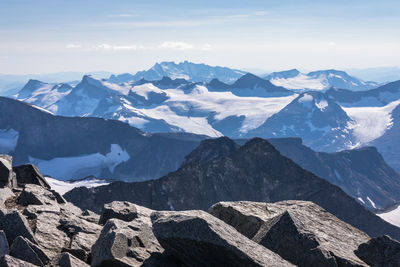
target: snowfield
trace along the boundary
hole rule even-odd
[[[400,104],[400,100],[392,102],[385,106],[381,107],[356,107],[348,108],[342,107],[343,109],[354,122],[347,127],[352,130],[358,142],[363,144],[372,141],[381,136],[392,126],[392,119],[391,112]]]
[[[147,108],[138,108],[125,103],[124,107],[136,114],[143,116],[145,118],[139,119],[132,117],[120,116],[119,120],[129,122],[132,126],[141,128],[146,124],[145,117],[154,119],[163,120],[169,124],[175,126],[183,131],[207,135],[213,137],[222,136],[222,133],[212,127],[208,120],[208,116],[213,112],[215,120],[220,121],[228,117],[233,116],[237,117],[244,116],[245,118],[239,132],[245,133],[252,129],[256,128],[266,121],[269,117],[278,112],[298,96],[295,94],[283,97],[242,97],[235,95],[231,92],[221,92],[209,91],[205,86],[197,85],[188,92],[181,89],[166,89],[162,90],[156,87],[152,84],[143,84],[145,85],[135,86],[131,90],[147,99],[150,93],[158,94],[165,93],[168,99],[158,106]]]
[[[270,82],[277,86],[279,86],[290,89],[295,89],[300,91],[305,90],[314,90],[321,91],[326,89],[330,86],[329,85],[322,77],[316,78],[310,77],[306,75],[300,73],[298,76],[290,78],[278,78],[270,80]]]
[[[63,195],[69,191],[77,187],[85,187],[89,188],[96,187],[104,185],[108,185],[109,183],[104,180],[96,179],[88,179],[77,181],[72,182],[62,181],[46,176],[45,177],[46,181],[48,182],[52,189],[59,193]]]
[[[71,157],[54,158],[50,160],[45,160],[29,157],[30,162],[38,167],[41,173],[62,180],[76,179],[93,175],[94,176],[99,176],[104,168],[108,168],[111,173],[113,172],[115,167],[121,163],[129,160],[130,156],[126,151],[122,150],[120,146],[116,144],[111,144],[111,150],[108,154],[104,155],[100,153],[94,153],[94,154]]]
[[[400,206],[397,207],[397,208],[391,211],[384,213],[376,214],[380,217],[386,221],[396,226],[400,227]]]

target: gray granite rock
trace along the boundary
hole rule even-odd
[[[3,267],[37,267],[36,265],[29,263],[13,257],[9,255],[4,255],[4,256],[0,258],[0,266]]]
[[[17,200],[18,204],[26,206],[29,205],[50,205],[57,204],[57,200],[55,195],[50,191],[43,187],[39,185],[31,184],[26,184],[23,190]]]
[[[89,265],[79,259],[75,257],[69,253],[65,252],[62,252],[57,258],[55,264],[56,267],[88,267]]]
[[[31,247],[25,238],[18,236],[14,241],[10,249],[10,255],[21,260],[31,263],[38,266],[44,266],[44,264],[36,253]]]
[[[268,248],[294,264],[301,266],[336,266],[340,265],[351,266],[362,266],[366,264],[355,255],[353,251],[362,243],[366,242],[370,238],[366,234],[348,224],[341,221],[314,203],[305,201],[285,201],[274,203],[251,202],[241,201],[239,202],[221,202],[214,205],[210,208],[209,212],[213,215],[231,225],[240,232],[250,238],[254,241]]]
[[[162,253],[164,250],[159,243],[153,233],[150,218],[140,217],[135,220],[130,222],[122,221],[118,219],[112,219],[108,220],[103,229],[98,240],[92,248],[92,266],[100,266],[107,263],[116,265],[121,264],[137,266],[144,262],[149,261],[154,255]]]
[[[169,252],[189,266],[294,266],[280,257],[280,256],[266,248],[250,240],[238,232],[231,226],[211,215],[203,211],[191,210],[192,211],[168,212],[154,212],[151,217],[153,222],[153,231],[162,246]]]
[[[22,236],[35,243],[36,243],[33,232],[29,226],[27,219],[18,211],[14,210],[2,215],[0,211],[0,230],[3,230],[5,233],[9,244],[12,244],[15,238],[19,236]]]
[[[365,262],[371,266],[378,267],[391,267],[400,266],[400,244],[398,241],[394,240],[388,236],[381,236],[374,238],[370,239],[367,243],[361,244],[355,252],[355,254]]]
[[[49,189],[51,188],[43,176],[37,168],[37,167],[32,164],[25,164],[27,165],[22,165],[13,167],[13,171],[14,171],[16,175],[16,179],[19,186],[22,186],[26,184],[35,184],[43,187]]]
[[[114,201],[112,202],[104,205],[101,216],[100,215],[99,224],[100,224],[104,225],[107,221],[109,219],[114,218],[129,222],[138,217],[137,212],[136,205],[126,201]]]

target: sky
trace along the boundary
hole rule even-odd
[[[67,71],[110,71],[115,73],[132,72],[151,67],[155,62],[188,60],[193,62],[247,69],[274,71],[296,68],[307,70],[335,68],[341,69],[392,66],[400,66],[400,0],[337,0],[333,1],[287,0],[256,0],[236,1],[214,0],[188,1],[178,0],[158,1],[115,0],[111,1],[97,0],[0,0],[0,73],[13,74],[48,73]]]

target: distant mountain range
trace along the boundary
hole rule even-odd
[[[353,90],[354,91],[361,91],[371,89],[377,87],[379,83],[373,82],[366,82],[354,77],[350,76],[346,72],[337,70],[327,70],[315,71],[305,74],[301,73],[296,69],[285,71],[268,74],[265,78],[275,85],[284,87],[288,89],[299,91],[315,90],[320,91],[325,91],[333,87],[337,88]]]
[[[209,82],[191,82],[184,79],[172,79],[168,77],[153,81],[143,79],[118,84],[86,76],[75,86],[64,84],[51,84],[30,80],[19,93],[15,95],[16,99],[33,104],[57,115],[86,117],[90,116],[120,120],[147,132],[187,132],[214,137],[225,135],[235,138],[261,137],[265,138],[284,137],[301,137],[305,145],[317,151],[333,152],[345,149],[350,149],[367,145],[375,145],[392,167],[400,172],[400,147],[387,145],[398,137],[399,122],[396,116],[400,101],[400,82],[393,82],[365,91],[353,91],[345,89],[331,88],[325,92],[313,91],[298,93],[275,85],[269,81],[248,73],[230,84],[214,79]],[[271,78],[296,76],[297,70],[282,74],[275,73]]]
[[[153,80],[159,80],[165,77],[169,77],[172,79],[184,79],[193,82],[208,82],[216,78],[227,83],[232,83],[246,73],[245,71],[237,70],[225,67],[211,66],[204,64],[198,64],[185,61],[180,63],[170,62],[165,62],[157,63],[149,69],[144,71],[140,71],[135,74],[131,74],[127,73],[118,75],[112,75],[109,79],[110,82],[116,83],[120,83],[132,81],[139,81],[140,79]]]

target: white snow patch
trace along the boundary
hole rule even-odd
[[[396,226],[400,227],[400,204],[397,208],[391,211],[384,213],[376,214],[380,217],[386,221]]]
[[[309,105],[313,100],[313,96],[309,94],[304,94],[300,99],[299,97],[298,102],[302,104]]]
[[[362,203],[365,204],[365,201],[360,197],[356,198]]]
[[[85,187],[89,188],[96,187],[104,185],[108,185],[109,183],[104,180],[96,179],[88,179],[72,182],[62,181],[49,177],[45,176],[46,181],[48,182],[52,189],[59,193],[63,195],[69,191],[77,187]]]
[[[128,153],[122,149],[118,144],[111,144],[111,151],[105,155],[98,153],[73,157],[54,158],[50,160],[45,160],[29,157],[29,161],[37,166],[41,172],[41,173],[64,180],[81,178],[89,176],[99,176],[104,168],[108,168],[110,172],[113,172],[115,167],[121,163],[128,161],[130,157]]]
[[[348,108],[342,107],[346,114],[354,121],[348,125],[348,129],[354,130],[353,131],[358,143],[367,143],[374,140],[378,138],[384,134],[386,130],[390,129],[393,124],[392,119],[391,113],[395,107],[400,104],[400,100],[391,103],[383,107],[356,107]]]
[[[315,104],[319,110],[320,109],[322,111],[324,111],[328,106],[328,102],[324,99],[321,100],[317,102],[316,100]]]
[[[316,78],[310,77],[304,74],[300,74],[294,77],[285,79],[286,78],[278,78],[270,80],[270,82],[277,86],[281,86],[288,89],[306,90],[306,89],[322,91],[328,88],[328,84],[327,83],[326,78],[322,77]]]
[[[12,129],[0,129],[0,153],[5,154],[14,151],[17,145],[18,140],[19,136],[19,132],[11,128]]]
[[[374,208],[376,208],[376,206],[374,202],[368,197],[367,198],[367,199],[373,207]]]

